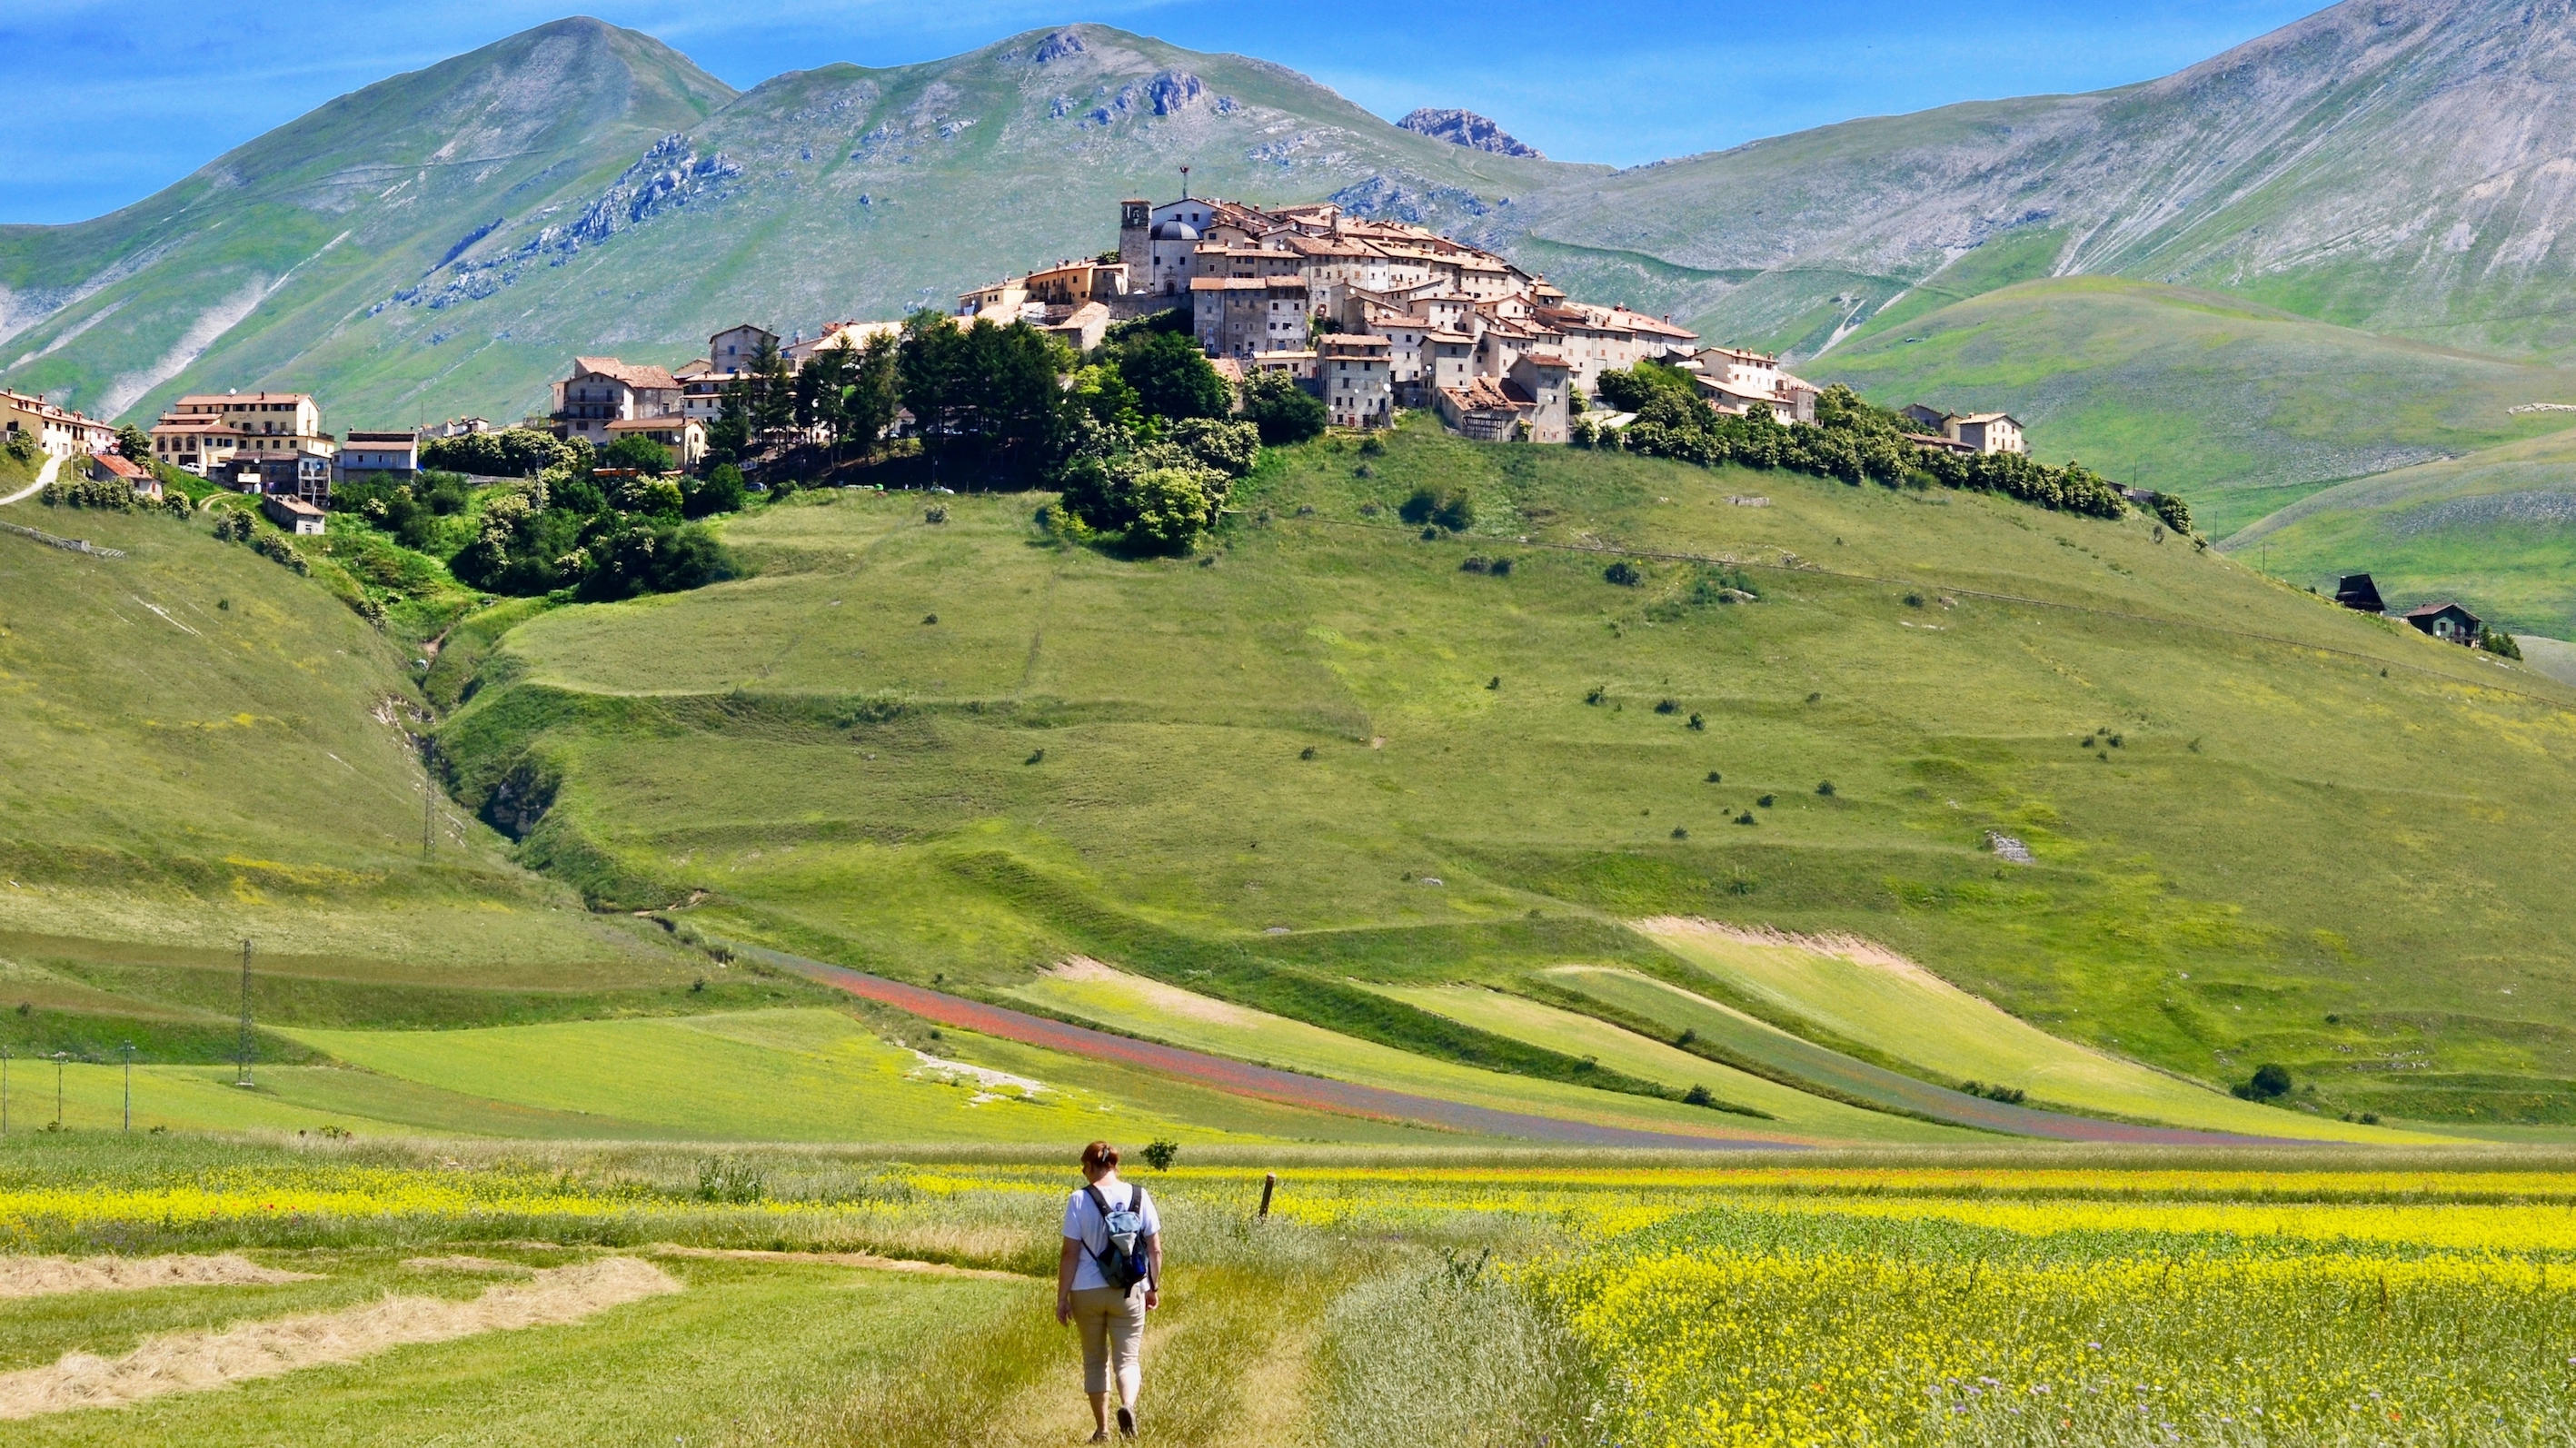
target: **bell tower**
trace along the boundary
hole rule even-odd
[[[1142,292],[1149,282],[1151,267],[1150,245],[1151,205],[1148,200],[1131,198],[1120,202],[1120,259],[1127,269],[1127,291]]]

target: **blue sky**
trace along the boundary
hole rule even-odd
[[[1953,101],[2114,86],[2175,71],[2317,9],[2317,0],[1875,0],[1733,7],[1695,0],[1282,5],[1221,0],[955,0],[937,5],[881,0],[630,0],[585,11],[658,36],[738,88],[787,69],[844,61],[883,66],[939,58],[1021,30],[1078,19],[1119,25],[1193,48],[1251,53],[1303,70],[1390,119],[1420,104],[1478,109],[1553,157],[1629,165],[1865,115],[1907,112]],[[0,223],[81,220],[142,198],[230,148],[337,95],[577,10],[561,0],[400,0],[363,4],[284,0],[209,9],[202,0],[10,0],[0,23],[13,146]]]

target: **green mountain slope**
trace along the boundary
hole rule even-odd
[[[2568,27],[2508,0],[2350,0],[2162,80],[2104,92],[1959,105],[1912,116],[1866,119],[1627,171],[1530,198],[1499,220],[1495,232],[1562,249],[1570,277],[1664,274],[1658,298],[1716,331],[1813,355],[1912,288],[1960,272],[1979,251],[2046,234],[2035,275],[2108,274],[2237,292],[2323,321],[2485,351],[2544,353],[2576,344],[2576,317],[2561,300],[2573,255],[2559,220],[2571,183],[2563,160],[2576,126],[2566,81],[2576,62]]]
[[[565,20],[345,96],[220,158],[171,188],[110,216],[72,226],[0,228],[0,372],[12,387],[45,391],[101,416],[146,415],[179,390],[286,386],[322,393],[338,426],[411,420],[411,394],[442,388],[438,403],[477,399],[475,348],[400,348],[386,357],[367,315],[388,293],[421,277],[462,236],[496,217],[583,205],[661,135],[688,127],[733,96],[731,89],[650,38],[585,20]],[[370,394],[341,379],[354,362],[394,374],[393,390]]]
[[[319,392],[335,425],[389,424],[468,410],[507,419],[544,406],[546,385],[576,352],[673,363],[702,353],[709,332],[749,317],[786,330],[842,318],[896,316],[1004,272],[1114,245],[1120,197],[1174,194],[1184,165],[1205,193],[1307,201],[1345,190],[1374,209],[1437,220],[1489,211],[1493,199],[1594,169],[1475,152],[1395,128],[1299,75],[1261,61],[1191,52],[1101,26],[1033,32],[945,61],[883,70],[841,64],[788,73],[739,96],[648,36],[570,19],[341,98],[126,211],[75,227],[0,230],[0,377],[104,414],[145,413],[182,388],[289,386]]]
[[[2576,907],[2556,879],[2576,790],[2576,698],[2539,675],[2344,612],[2130,520],[2085,522],[1979,496],[1898,492],[1561,450],[1476,446],[1412,432],[1371,458],[1329,441],[1276,457],[1238,492],[1242,523],[1205,561],[1131,563],[1038,544],[1025,498],[952,499],[944,525],[901,496],[809,496],[726,525],[762,575],[679,597],[552,611],[511,631],[440,744],[464,798],[552,793],[522,852],[622,907],[690,900],[708,930],[951,988],[1007,990],[1074,953],[1195,991],[1339,1027],[1362,1020],[1347,983],[1519,982],[1571,961],[1665,970],[1672,960],[1623,922],[1671,914],[1875,938],[2054,1033],[2213,1083],[2283,1060],[2329,1109],[2454,1118],[2557,1117],[2576,1107]],[[1386,515],[1417,483],[1467,488],[1481,520],[1467,537],[1427,542]],[[1742,559],[1760,603],[1704,603],[1677,551]],[[1603,547],[1646,549],[1636,588],[1605,583]],[[1989,830],[2026,841],[2039,863],[2017,868],[1988,851]]]
[[[1870,329],[1835,352],[1820,369],[1892,407],[1923,399],[1961,410],[2008,407],[2030,426],[2041,454],[2054,460],[2076,457],[2123,480],[2186,495],[2202,530],[2220,537],[2318,486],[2566,428],[2576,413],[2511,411],[2526,404],[2576,401],[2576,370],[2487,357],[2335,327],[2223,294],[2110,278],[2086,277],[2023,282]]]
[[[2227,542],[2231,551],[2282,577],[2314,585],[2330,595],[2339,574],[2370,571],[2393,608],[2453,598],[2508,631],[2576,638],[2576,438],[2560,434],[2358,480],[2304,498],[2253,523]]]
[[[447,808],[435,859],[423,858],[423,768],[408,736],[418,698],[393,647],[311,579],[167,515],[64,514],[23,503],[0,510],[0,521],[81,537],[125,556],[86,556],[0,533],[0,996],[29,1010],[0,1014],[0,1045],[95,1048],[126,1035],[159,1059],[218,1059],[231,1051],[241,939],[257,944],[261,1019],[326,1025],[361,1019],[424,1025],[551,1016],[683,989],[692,977],[689,955],[587,916],[560,888],[511,864],[491,831]]]

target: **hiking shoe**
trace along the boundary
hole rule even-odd
[[[1122,1439],[1134,1439],[1137,1435],[1135,1416],[1133,1410],[1125,1406],[1120,1406],[1117,1411],[1117,1420],[1119,1435]]]
[[[1111,1441],[1106,1429],[1097,1430],[1085,1442],[1093,1444],[1105,1444]]]

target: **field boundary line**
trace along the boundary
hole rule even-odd
[[[40,530],[12,523],[0,522],[0,529],[63,550],[101,558],[120,559],[127,556],[123,550],[103,547],[81,540],[60,537]]]

